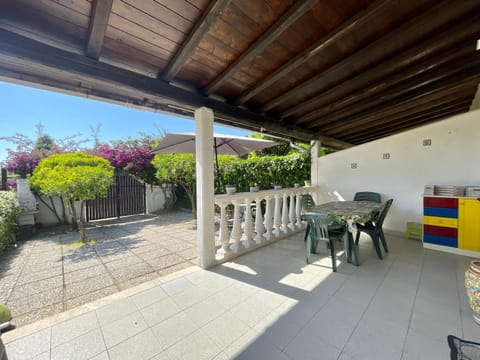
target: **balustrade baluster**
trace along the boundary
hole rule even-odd
[[[220,226],[219,234],[219,238],[223,251],[224,255],[226,255],[231,252],[230,250],[229,243],[228,222],[228,218],[226,210],[227,204],[220,204],[221,213]]]
[[[289,222],[288,226],[292,231],[295,230],[296,217],[295,214],[296,209],[295,194],[292,193],[290,196],[289,213]]]
[[[234,242],[236,252],[240,251],[241,248],[241,244],[240,240],[242,236],[241,222],[240,213],[240,205],[238,201],[237,200],[233,200],[232,202],[234,206],[234,213],[233,226],[231,234],[231,237]]]
[[[256,237],[254,238],[257,244],[261,243],[263,239],[263,235],[265,228],[263,222],[263,218],[261,206],[261,202],[262,200],[258,197],[256,197],[255,201],[256,205],[255,212],[255,227]]]
[[[273,233],[275,237],[279,237],[280,235],[282,221],[281,216],[281,200],[282,200],[279,194],[275,194],[274,219],[274,229]]]
[[[265,196],[266,204],[265,220],[264,222],[266,230],[265,236],[269,241],[272,237],[272,229],[273,225],[272,216],[272,206],[271,202],[272,198],[271,196]]]
[[[297,228],[301,228],[302,227],[301,214],[301,195],[299,192],[296,196],[296,226]]]
[[[246,238],[244,242],[244,246],[247,248],[251,247],[253,244],[253,219],[251,213],[251,200],[247,199],[245,199],[245,210],[244,217],[245,221],[244,224],[244,231]]]
[[[282,222],[281,229],[285,234],[288,233],[288,224],[289,220],[288,211],[288,202],[287,200],[288,196],[286,192],[283,193],[282,208]]]

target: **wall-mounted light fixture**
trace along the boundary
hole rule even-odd
[[[383,159],[390,159],[390,153],[383,153]]]
[[[351,163],[351,169],[357,169],[358,165],[357,167],[357,163]]]

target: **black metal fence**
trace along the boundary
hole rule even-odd
[[[131,176],[127,175],[115,175],[115,182],[108,191],[107,197],[87,201],[86,206],[86,221],[112,218],[137,214],[146,213],[146,189],[145,184],[140,182]]]

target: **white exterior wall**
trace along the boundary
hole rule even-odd
[[[35,214],[35,218],[36,222],[44,226],[52,226],[58,224],[58,220],[54,214],[40,201],[36,204],[39,211]],[[61,202],[59,197],[53,197],[55,206],[60,217],[62,216],[62,207]],[[71,212],[65,203],[67,218],[69,223],[71,223]],[[80,201],[75,202],[77,214],[80,217]],[[51,207],[51,203],[48,198],[44,196],[43,198]],[[84,213],[84,221],[85,219],[85,211]]]
[[[163,192],[160,187],[147,185],[146,188],[146,209],[148,214],[154,213],[164,209],[165,205],[165,198]]]
[[[395,199],[384,224],[384,229],[396,232],[405,232],[407,221],[422,222],[423,212],[422,198],[424,185],[471,185],[476,186],[480,185],[480,110],[456,116],[434,124],[425,126],[400,134],[358,146],[319,158],[318,163],[318,182],[311,185],[320,185],[321,192],[319,198],[321,203],[336,198],[352,200],[356,191],[372,191],[381,193],[382,200]],[[431,146],[423,146],[423,139],[431,139]],[[383,159],[383,153],[390,153],[390,159]],[[356,163],[358,168],[352,169],[351,163]]]

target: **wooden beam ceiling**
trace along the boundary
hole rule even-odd
[[[334,31],[326,35],[311,45],[299,54],[291,59],[279,68],[270,74],[265,78],[241,94],[235,102],[238,103],[244,103],[259,93],[263,91],[306,62],[315,56],[324,49],[333,44],[346,34],[351,32],[358,31],[370,21],[387,8],[393,0],[377,0],[366,9],[344,23]]]
[[[243,53],[204,89],[206,94],[211,94],[217,90],[229,77],[240,69],[244,65],[252,60],[283,32],[292,24],[308,11],[317,0],[298,0],[285,13],[256,40],[251,44],[247,50]]]
[[[307,93],[313,89],[318,92],[336,84],[346,79],[344,68],[351,67],[356,68],[359,72],[361,67],[368,68],[369,65],[373,65],[391,55],[400,48],[406,48],[413,45],[418,41],[419,37],[426,37],[432,34],[431,32],[452,20],[465,14],[475,9],[476,4],[474,2],[466,1],[459,2],[454,0],[448,0],[439,4],[420,16],[414,18],[400,27],[392,31],[385,36],[349,56],[329,69],[313,77],[305,82],[264,104],[261,109],[265,112],[290,101],[291,99],[301,95],[308,96]]]
[[[93,0],[92,7],[92,15],[91,13],[88,35],[88,39],[86,49],[86,55],[92,58],[97,60],[99,59],[103,44],[109,17],[111,12],[113,0]]]
[[[212,0],[200,18],[195,24],[192,29],[163,72],[162,76],[164,80],[170,82],[176,75],[182,66],[188,59],[196,49],[196,48],[205,35],[209,30],[212,25],[223,12],[225,8],[230,2],[232,0]]]
[[[352,104],[371,93],[371,91],[387,84],[393,85],[403,80],[402,76],[410,77],[415,74],[428,70],[447,62],[451,59],[462,56],[472,50],[474,40],[480,30],[480,15],[469,21],[466,26],[461,24],[424,41],[416,46],[408,49],[399,55],[376,66],[312,98],[291,108],[283,113],[284,117],[296,116],[296,124],[301,124]],[[306,115],[297,116],[302,113]]]

